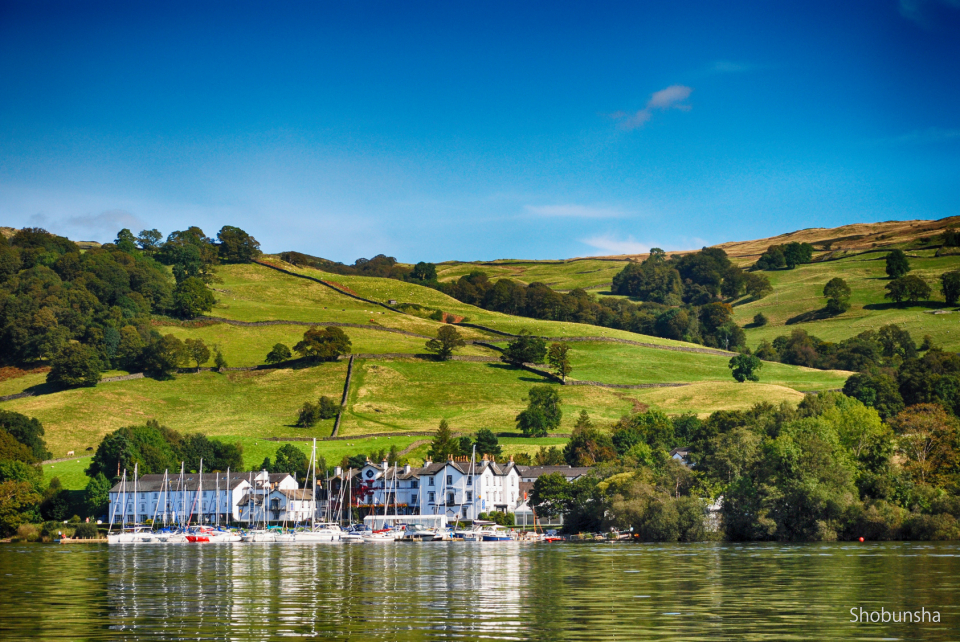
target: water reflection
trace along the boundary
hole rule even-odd
[[[539,545],[468,543],[365,545],[304,545],[96,546],[8,545],[0,547],[0,639],[75,640],[164,640],[168,639],[265,640],[292,638],[388,640],[609,640],[613,639],[722,640],[851,639],[953,640],[960,629],[960,547],[955,543],[768,545]],[[850,607],[940,611],[941,624],[850,624]]]

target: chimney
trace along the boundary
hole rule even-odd
[[[412,469],[410,464],[406,464],[404,467],[404,474],[408,474],[410,473]]]
[[[341,467],[337,466],[334,470],[335,474],[335,477],[338,477],[342,475],[343,471]]]
[[[388,462],[385,458],[382,462],[382,466],[385,473],[388,467]]]
[[[448,454],[448,459],[447,461],[452,463],[453,461],[453,456],[452,454]]]
[[[509,458],[509,462],[513,463],[514,459],[513,455],[510,455]]]

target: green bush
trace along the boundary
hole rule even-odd
[[[36,524],[21,524],[17,530],[15,538],[18,541],[34,542],[40,540],[40,532]]]
[[[88,522],[86,523],[82,523],[77,526],[75,532],[75,537],[83,539],[96,539],[98,536],[98,529],[96,524],[92,522]]]

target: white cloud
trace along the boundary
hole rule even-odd
[[[936,143],[960,139],[960,129],[943,129],[934,127],[923,130],[917,130],[903,135],[896,138],[896,142],[905,143],[923,144],[928,143]]]
[[[115,209],[102,212],[95,215],[89,214],[59,219],[53,219],[42,213],[32,214],[29,219],[29,225],[47,229],[52,232],[64,235],[74,240],[96,240],[104,242],[113,240],[121,229],[128,228],[135,234],[147,226],[145,222],[135,215],[124,210]]]
[[[617,112],[611,115],[615,119],[620,120],[621,127],[628,129],[635,129],[641,127],[651,119],[654,110],[660,110],[677,109],[683,111],[689,111],[692,107],[684,102],[692,94],[693,88],[682,85],[673,85],[652,94],[650,99],[644,108],[633,114],[629,114],[625,112]]]
[[[709,70],[718,73],[740,73],[750,71],[757,67],[754,65],[724,60],[717,60],[712,63]]]
[[[593,254],[601,255],[604,254],[612,254],[616,255],[625,254],[641,254],[649,252],[650,245],[636,241],[632,236],[628,236],[626,240],[619,240],[609,235],[597,235],[580,241],[601,251]]]
[[[552,205],[540,206],[526,205],[525,210],[529,213],[539,216],[546,217],[589,218],[619,218],[624,216],[623,212],[613,208],[586,206],[574,204],[563,204],[561,205]]]

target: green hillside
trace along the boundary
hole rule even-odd
[[[610,285],[614,276],[627,264],[627,260],[573,259],[566,261],[516,261],[506,260],[480,263],[472,262],[463,263],[457,262],[445,263],[437,265],[437,273],[439,281],[451,281],[476,270],[484,271],[492,279],[509,278],[524,284],[540,282],[556,290],[565,291],[580,288],[591,290],[604,289]]]
[[[960,314],[946,306],[939,290],[939,277],[943,272],[960,269],[960,255],[935,257],[936,250],[908,251],[913,274],[925,279],[934,294],[931,300],[915,306],[895,304],[884,298],[885,286],[889,281],[885,273],[885,252],[871,252],[840,259],[802,265],[792,270],[765,272],[774,287],[774,292],[761,300],[745,301],[734,307],[736,321],[746,328],[749,346],[754,347],[762,340],[769,340],[798,328],[825,340],[838,341],[886,324],[897,324],[909,331],[918,342],[925,335],[930,334],[937,344],[948,350],[960,352]],[[822,294],[824,284],[834,277],[844,278],[852,290],[851,309],[839,316],[804,321],[804,315],[814,315],[825,307],[825,299]],[[762,312],[770,321],[765,327],[750,326],[754,315]],[[931,314],[936,310],[947,310],[950,314]]]

